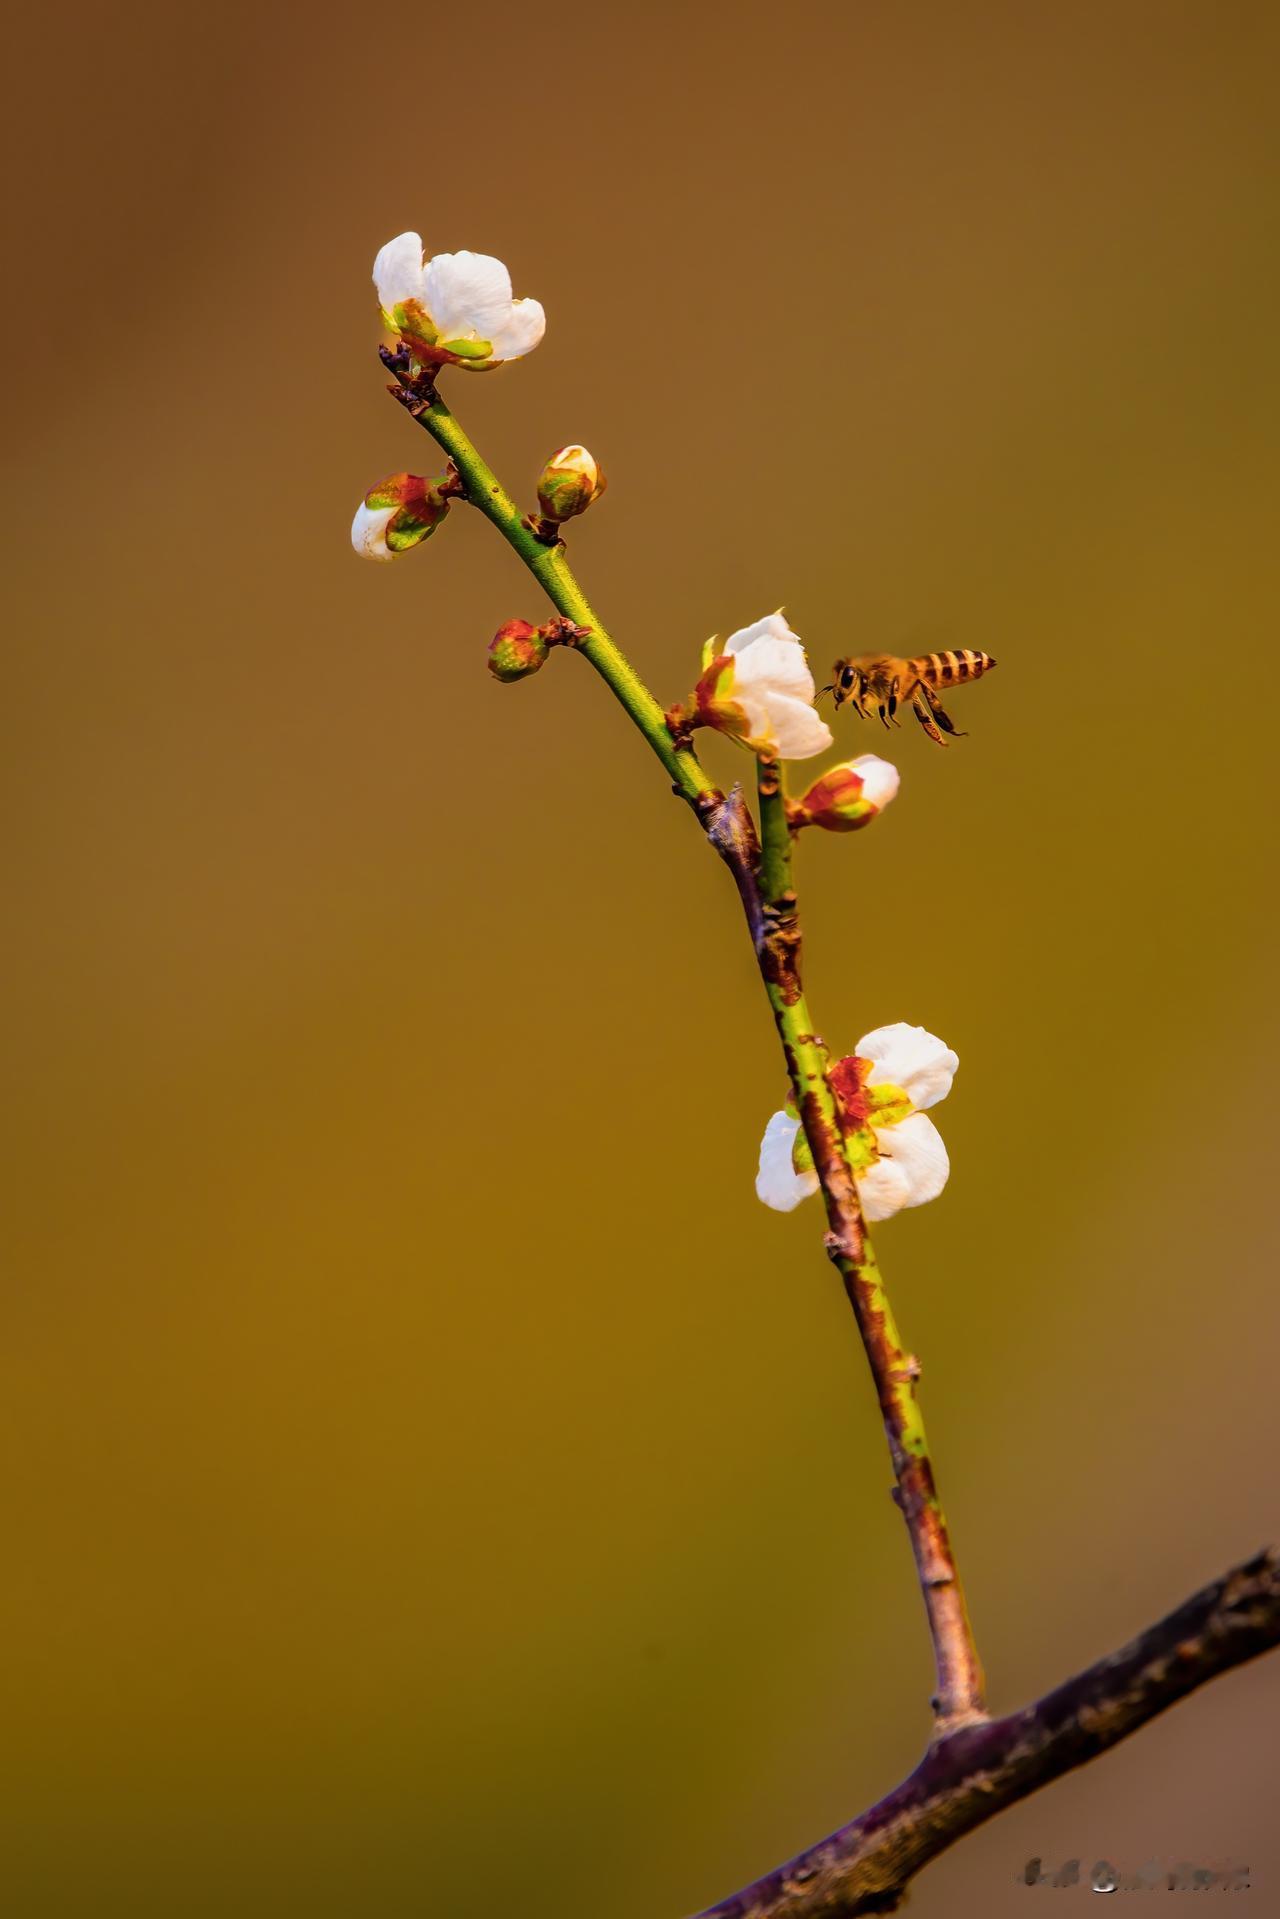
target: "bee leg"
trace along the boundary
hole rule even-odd
[[[895,676],[890,687],[888,699],[888,709],[890,720],[895,727],[901,725],[896,716],[898,706],[899,678]]]
[[[928,736],[938,744],[945,746],[947,742],[934,722],[929,707],[918,686],[911,696],[911,706],[913,713]]]
[[[932,713],[933,717],[946,732],[954,737],[968,737],[966,734],[957,729],[934,692],[925,683],[921,682],[921,687]]]

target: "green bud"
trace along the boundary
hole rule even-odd
[[[548,655],[549,647],[542,633],[524,620],[517,619],[506,622],[498,630],[488,647],[487,665],[490,672],[500,682],[507,683],[527,677],[540,670]]]
[[[537,488],[539,507],[544,520],[559,524],[580,514],[604,492],[607,482],[604,474],[591,454],[582,445],[570,445],[560,449],[551,456],[538,479]]]

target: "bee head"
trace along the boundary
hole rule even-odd
[[[860,700],[864,685],[864,676],[859,668],[850,660],[837,660],[833,667],[833,683],[830,689],[833,693],[835,709],[839,709],[848,702]]]

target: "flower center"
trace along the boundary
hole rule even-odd
[[[843,1057],[829,1070],[828,1080],[838,1103],[846,1132],[854,1134],[867,1126],[872,1109],[871,1093],[867,1083],[873,1063],[856,1055]]]

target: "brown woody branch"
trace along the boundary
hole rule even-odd
[[[853,1915],[895,1911],[915,1874],[970,1831],[1021,1798],[1110,1748],[1210,1679],[1280,1644],[1280,1548],[1272,1547],[1218,1579],[1119,1651],[1101,1660],[1028,1707],[1001,1719],[959,1729],[932,1744],[915,1770],[880,1802],[793,1860],[700,1915],[698,1919],[852,1919]]]
[[[968,1832],[1017,1800],[1115,1744],[1210,1678],[1280,1643],[1280,1550],[1270,1549],[1210,1586],[1130,1644],[1022,1711],[993,1722],[982,1713],[981,1677],[932,1477],[912,1469],[925,1455],[915,1399],[915,1367],[899,1341],[866,1241],[821,1042],[812,1027],[800,982],[797,926],[785,874],[786,802],[779,777],[761,786],[761,806],[774,805],[779,829],[759,837],[739,791],[723,797],[691,752],[687,731],[673,726],[605,631],[564,561],[562,548],[541,544],[428,382],[415,385],[389,348],[383,358],[396,380],[395,395],[454,460],[469,500],[490,518],[545,589],[560,614],[586,635],[580,646],[649,742],[735,878],[788,1063],[796,1100],[827,1200],[830,1251],[841,1270],[868,1352],[890,1441],[900,1503],[912,1538],[938,1660],[937,1736],[914,1772],[876,1805],[789,1863],[701,1915],[699,1919],[825,1919],[897,1909],[914,1875]]]

